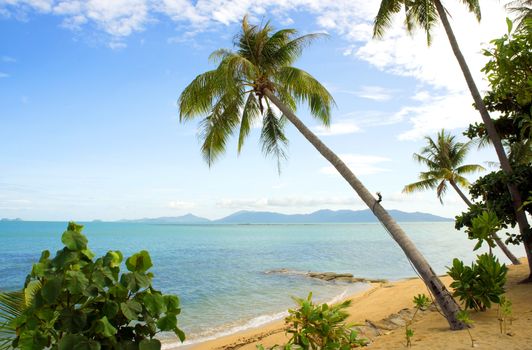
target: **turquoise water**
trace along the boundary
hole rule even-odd
[[[84,230],[92,250],[101,256],[108,250],[120,249],[126,256],[145,248],[152,256],[155,287],[166,293],[175,293],[181,298],[183,312],[179,319],[181,327],[186,331],[188,339],[196,340],[216,336],[259,324],[284,316],[280,312],[293,305],[291,296],[306,296],[311,290],[318,300],[326,301],[363,289],[364,285],[332,284],[295,275],[267,274],[268,270],[283,268],[298,271],[323,271],[348,272],[360,277],[395,279],[414,276],[414,272],[400,249],[379,224],[247,225],[169,225],[110,223],[87,223]],[[0,290],[20,288],[33,263],[38,260],[41,250],[48,249],[53,252],[61,247],[60,237],[67,223],[53,222],[0,222]],[[474,257],[472,250],[474,243],[468,240],[465,234],[454,230],[454,222],[438,223],[401,223],[403,228],[413,240],[437,273],[444,273],[454,256],[470,262]],[[524,252],[518,246],[514,253],[520,257]]]

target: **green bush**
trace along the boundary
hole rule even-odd
[[[336,349],[340,350],[349,349],[366,345],[366,340],[358,338],[358,333],[351,329],[351,325],[344,323],[349,314],[344,310],[351,304],[350,300],[334,305],[330,306],[326,304],[314,304],[312,301],[312,293],[310,293],[306,299],[294,298],[299,308],[289,310],[289,315],[285,320],[288,326],[288,333],[292,335],[290,340],[288,350],[293,344],[307,350],[326,349],[331,350]]]
[[[454,290],[453,296],[458,297],[464,304],[466,309],[473,309],[483,311],[491,307],[491,303],[500,303],[501,297],[505,291],[504,287],[506,280],[507,268],[504,264],[500,264],[498,259],[488,254],[478,255],[476,262],[471,264],[471,267],[465,266],[463,262],[458,259],[453,259],[453,266],[449,269],[448,274],[454,280],[450,285]]]
[[[81,233],[83,226],[70,222],[67,229],[62,236],[62,241],[65,246],[51,259],[49,251],[43,251],[39,262],[33,265],[31,273],[27,276],[23,292],[27,297],[22,310],[15,310],[16,317],[8,324],[15,329],[14,339],[11,345],[15,348],[32,350],[43,349],[65,350],[69,349],[90,350],[108,349],[133,350],[157,350],[161,348],[161,342],[153,337],[161,331],[173,331],[183,342],[185,335],[177,326],[177,316],[180,312],[179,298],[173,295],[164,295],[152,287],[153,274],[147,271],[153,266],[148,251],[142,251],[126,259],[125,264],[129,272],[120,274],[120,266],[124,258],[120,251],[110,251],[103,257],[93,260],[95,255],[87,246],[87,238]]]

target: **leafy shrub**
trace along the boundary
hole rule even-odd
[[[311,292],[306,299],[293,298],[297,304],[299,308],[288,310],[289,314],[285,319],[287,326],[287,333],[292,334],[291,338],[286,345],[276,345],[270,348],[272,350],[347,350],[368,345],[366,339],[359,339],[356,331],[350,328],[354,325],[349,325],[344,322],[349,315],[344,310],[352,304],[350,300],[334,305],[330,306],[326,304],[313,304]],[[257,350],[265,350],[264,345],[258,345]]]
[[[164,295],[151,286],[153,274],[147,271],[153,266],[148,251],[142,251],[127,258],[125,262],[128,272],[120,274],[120,266],[124,258],[120,251],[110,251],[103,257],[93,260],[95,255],[87,246],[87,238],[81,233],[83,226],[70,222],[67,229],[62,236],[62,241],[65,246],[51,259],[49,251],[43,251],[39,262],[33,265],[31,273],[27,276],[24,288],[24,295],[32,294],[23,308],[10,324],[16,332],[12,347],[31,350],[48,348],[56,350],[78,349],[89,350],[109,349],[138,350],[157,350],[161,348],[161,342],[153,337],[161,331],[173,331],[183,342],[185,335],[177,326],[177,316],[180,312],[179,299],[173,295]]]
[[[366,340],[358,338],[358,333],[350,328],[345,322],[349,314],[344,310],[350,306],[351,301],[347,300],[338,304],[330,306],[326,304],[314,304],[312,301],[312,293],[310,293],[306,299],[294,298],[299,308],[289,310],[289,315],[285,320],[289,327],[287,332],[293,335],[288,344],[295,345],[299,345],[301,348],[310,350],[319,349],[349,349],[366,345]]]
[[[471,264],[471,267],[465,266],[463,262],[458,259],[454,258],[452,268],[449,268],[448,274],[454,281],[450,285],[454,290],[453,296],[458,297],[464,304],[466,309],[473,309],[483,311],[491,307],[491,303],[500,303],[501,297],[505,293],[504,285],[506,281],[507,268],[504,264],[500,264],[498,259],[488,254],[478,255],[476,262]]]

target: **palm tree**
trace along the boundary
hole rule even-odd
[[[455,37],[447,16],[447,11],[439,0],[381,0],[381,4],[377,15],[374,21],[374,28],[373,33],[374,37],[382,37],[385,31],[391,24],[391,19],[393,15],[399,12],[404,8],[405,12],[405,24],[407,31],[411,33],[418,25],[425,31],[428,45],[431,43],[431,30],[437,24],[438,18],[442,23],[454,54],[462,71],[476,107],[479,111],[489,137],[496,151],[502,170],[511,178],[513,171],[503,146],[499,135],[484,103]],[[515,183],[510,181],[507,184],[520,232],[526,251],[530,273],[527,281],[532,283],[532,235],[528,234],[530,229],[525,212],[522,208],[522,200],[521,195]],[[476,17],[480,22],[481,14],[478,0],[461,0]]]
[[[526,21],[532,21],[532,0],[514,0],[505,5],[505,6],[509,11],[517,15],[514,21],[518,22],[518,28],[524,28]]]
[[[20,291],[13,292],[0,292],[0,350],[5,350],[12,349],[12,343],[16,336],[16,330],[14,324],[15,319],[22,314],[23,310],[26,308],[26,302],[24,292]]]
[[[327,90],[314,78],[308,73],[291,65],[301,54],[304,47],[320,35],[312,34],[297,37],[295,29],[286,29],[275,32],[269,22],[262,26],[250,25],[245,16],[242,22],[242,30],[235,39],[236,51],[222,49],[214,52],[211,56],[218,64],[217,68],[199,75],[184,89],[179,98],[180,120],[185,121],[202,116],[200,137],[203,142],[201,149],[204,157],[209,165],[224,151],[229,136],[239,130],[238,150],[240,150],[252,124],[262,119],[261,140],[265,154],[273,154],[278,160],[284,157],[287,140],[283,131],[286,120],[290,121],[324,158],[332,164],[363,200],[383,224],[403,250],[439,304],[452,329],[461,329],[467,326],[456,318],[460,308],[427,262],[402,229],[356,177],[342,160],[323,143],[294,113],[299,103],[307,103],[312,116],[325,125],[329,125],[331,108],[334,104],[334,100]]]
[[[447,184],[450,184],[466,204],[471,207],[473,204],[462,191],[459,186],[468,188],[471,184],[463,175],[485,170],[482,166],[475,164],[462,165],[466,155],[471,146],[471,142],[462,143],[455,141],[455,137],[446,132],[443,128],[438,134],[436,143],[431,137],[424,137],[428,144],[421,149],[421,154],[414,153],[414,159],[428,168],[428,171],[420,173],[420,181],[405,186],[402,192],[409,193],[429,189],[436,189],[437,196],[441,203],[443,203],[443,197],[447,189]],[[493,234],[494,241],[515,266],[521,263],[511,252],[497,234]]]

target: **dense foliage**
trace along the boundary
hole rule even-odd
[[[473,309],[483,311],[491,307],[492,303],[500,303],[501,297],[505,291],[504,286],[506,281],[507,267],[499,262],[493,255],[488,254],[484,254],[478,256],[476,261],[469,266],[464,265],[464,263],[458,259],[453,259],[453,266],[449,269],[448,274],[454,280],[450,285],[454,290],[453,296],[457,297],[463,302],[466,309]]]
[[[466,227],[469,231],[472,226],[472,219],[488,209],[494,212],[500,220],[503,228],[516,225],[516,218],[511,199],[507,187],[508,183],[515,183],[524,201],[532,195],[532,71],[531,67],[532,57],[532,23],[522,25],[519,30],[512,31],[512,23],[508,20],[508,33],[502,37],[491,42],[492,46],[483,53],[490,58],[483,70],[490,84],[490,88],[484,99],[485,104],[492,114],[498,114],[499,118],[494,121],[496,129],[507,149],[514,173],[510,177],[502,171],[494,171],[478,179],[470,188],[470,194],[477,204],[456,218],[456,228]],[[487,142],[486,127],[481,123],[470,125],[465,135],[472,139],[478,139],[482,145]],[[530,240],[532,235],[530,230],[523,235],[510,235],[508,242],[518,243],[525,239]],[[532,213],[532,203],[525,203],[523,209],[530,214]]]
[[[52,259],[49,251],[43,251],[39,262],[35,263],[24,284],[24,294],[31,294],[18,316],[8,325],[16,329],[16,336],[12,343],[13,348],[29,349],[79,349],[96,350],[101,349],[156,350],[161,348],[161,342],[153,337],[161,331],[173,331],[183,342],[185,335],[177,326],[177,316],[180,312],[179,298],[173,295],[164,295],[152,287],[153,274],[147,271],[153,266],[148,251],[141,251],[126,259],[125,264],[129,272],[120,274],[120,268],[123,258],[121,251],[109,251],[105,256],[94,260],[95,255],[87,246],[87,238],[81,233],[82,226],[71,222],[62,236],[63,247]]]
[[[315,304],[312,300],[312,293],[310,293],[306,299],[298,298],[294,298],[298,308],[288,310],[289,314],[285,319],[287,326],[287,333],[291,334],[291,338],[286,345],[273,347],[272,349],[280,349],[293,350],[297,349],[312,350],[345,350],[365,346],[368,342],[364,339],[358,338],[358,333],[345,323],[348,315],[345,310],[352,302],[349,300],[334,305],[322,304]],[[259,350],[264,350],[264,347],[258,346]]]
[[[470,188],[470,194],[476,203],[472,206],[467,211],[456,217],[455,226],[458,230],[465,227],[471,238],[471,231],[474,218],[482,214],[487,208],[496,214],[501,223],[501,228],[515,227],[516,223],[515,213],[513,209],[510,195],[507,188],[508,181],[512,181],[517,184],[518,188],[522,194],[523,198],[527,198],[529,193],[532,189],[532,167],[529,165],[514,165],[514,172],[511,177],[507,175],[502,171],[494,171],[476,180]],[[518,243],[522,241],[522,237],[508,234],[509,238],[506,242]],[[532,214],[532,203],[524,203],[523,209],[530,214]]]

